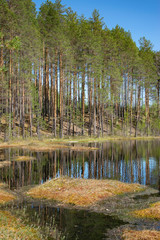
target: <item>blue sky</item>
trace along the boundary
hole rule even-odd
[[[99,10],[100,16],[104,18],[103,20],[107,27],[110,29],[114,28],[117,24],[122,27],[127,31],[129,30],[131,32],[133,40],[139,45],[138,42],[139,38],[144,36],[148,40],[150,40],[153,45],[153,49],[156,51],[160,51],[160,0],[62,0],[62,4],[72,8],[79,15],[83,14],[87,18],[91,17],[93,10],[95,9]],[[35,3],[38,11],[40,6],[45,0],[33,0]]]

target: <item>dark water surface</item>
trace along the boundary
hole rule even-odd
[[[0,163],[7,161],[11,162],[8,166],[0,167],[0,181],[6,182],[12,190],[22,188],[20,187],[36,184],[40,184],[50,179],[64,175],[77,178],[108,179],[114,179],[130,183],[138,183],[150,186],[156,189],[160,189],[160,140],[148,141],[121,141],[89,144],[89,146],[96,147],[99,149],[97,150],[84,152],[69,150],[58,150],[51,152],[32,152],[28,150],[16,149],[17,148],[7,149],[0,149]],[[53,219],[56,224],[58,229],[64,233],[66,237],[65,239],[81,239],[85,240],[96,239],[105,239],[105,235],[109,229],[115,228],[126,223],[116,218],[102,214],[85,211],[72,210],[60,208],[54,208],[41,205],[29,204],[25,203],[25,207],[22,204],[20,208],[25,208],[29,219],[37,224],[38,221],[40,226],[48,224],[52,228]],[[35,158],[36,160],[17,162],[13,160],[18,156],[30,156]]]
[[[15,206],[19,209],[25,210],[25,216],[29,221],[30,225],[32,223],[38,224],[45,232],[48,226],[50,234],[48,234],[48,239],[52,239],[52,231],[57,225],[57,235],[62,233],[62,236],[65,236],[65,240],[74,240],[78,239],[83,240],[97,240],[106,239],[107,235],[109,238],[108,231],[115,228],[126,224],[127,223],[117,218],[119,217],[108,216],[102,213],[90,212],[86,210],[79,210],[62,208],[56,208],[48,206],[41,204],[34,203],[30,204],[25,203]]]
[[[160,184],[160,141],[135,141],[122,141],[90,144],[90,146],[98,147],[98,150],[85,152],[81,152],[69,150],[59,150],[51,152],[32,152],[27,150],[17,149],[0,149],[0,164],[4,161],[11,161],[11,165],[0,168],[0,180],[8,183],[11,189],[16,189],[24,186],[36,184],[40,184],[51,178],[59,177],[61,175],[66,175],[71,177],[80,178],[105,179],[114,179],[130,183],[139,183],[145,185],[149,185],[154,188],[158,189]],[[14,159],[18,156],[31,156],[37,158],[35,160],[24,162],[15,162]]]

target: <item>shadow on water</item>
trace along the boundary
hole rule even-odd
[[[56,226],[59,232],[60,232],[65,236],[65,240],[99,240],[107,238],[107,231],[121,226],[127,223],[121,220],[116,217],[108,216],[102,213],[91,212],[84,210],[77,210],[62,208],[54,208],[52,207],[34,204],[23,204],[24,205],[19,205],[18,208],[24,211],[25,208],[25,217],[27,217],[27,221],[31,224],[39,225],[43,230],[47,225],[50,230]],[[49,235],[48,239],[55,239],[50,236]]]

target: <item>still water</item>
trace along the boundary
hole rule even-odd
[[[18,149],[14,148],[10,149],[0,149],[0,180],[8,184],[10,189],[19,189],[24,186],[39,184],[43,184],[46,180],[65,175],[77,178],[108,179],[114,179],[130,183],[139,183],[145,185],[147,185],[160,190],[160,141],[156,140],[152,141],[137,141],[121,141],[89,144],[89,146],[99,148],[96,150],[83,152],[70,150],[58,150],[50,152],[32,152],[28,150]],[[85,211],[69,210],[61,208],[53,208],[50,206],[44,206],[40,203],[35,205],[35,203],[30,204],[26,203],[21,203],[20,208],[24,208],[31,222],[35,223],[39,222],[44,225],[48,225],[52,228],[53,217],[54,219],[54,224],[56,224],[59,231],[63,232],[67,240],[76,239],[88,239],[104,239],[108,230],[125,224],[124,222],[115,217],[105,216],[104,214],[92,213]],[[15,160],[17,156],[30,156],[35,158],[35,160],[16,162]],[[55,239],[51,237],[47,239]],[[8,163],[3,165],[4,162]]]
[[[139,183],[145,185],[149,185],[154,188],[158,189],[160,182],[160,141],[117,141],[119,142],[95,143],[89,145],[98,148],[98,150],[83,152],[68,150],[59,150],[51,152],[31,152],[27,150],[17,149],[0,149],[0,164],[4,161],[10,161],[9,165],[0,168],[0,180],[6,182],[12,190],[24,186],[42,183],[49,179],[65,175],[76,178],[109,179],[114,179],[130,183]],[[35,158],[36,160],[16,162],[14,160],[17,156],[30,156]]]

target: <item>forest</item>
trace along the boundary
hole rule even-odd
[[[87,20],[84,15],[80,16],[69,7],[63,6],[61,0],[51,1],[45,1],[37,13],[35,3],[30,0],[0,0],[0,138],[6,141],[15,137],[25,137],[39,136],[43,134],[49,134],[53,137],[76,136],[94,136],[98,137],[106,135],[143,136],[153,135],[157,137],[160,133],[160,51],[155,52],[151,42],[144,37],[140,38],[138,47],[132,38],[131,33],[118,25],[112,29],[108,28],[97,10],[93,11],[92,16]]]

